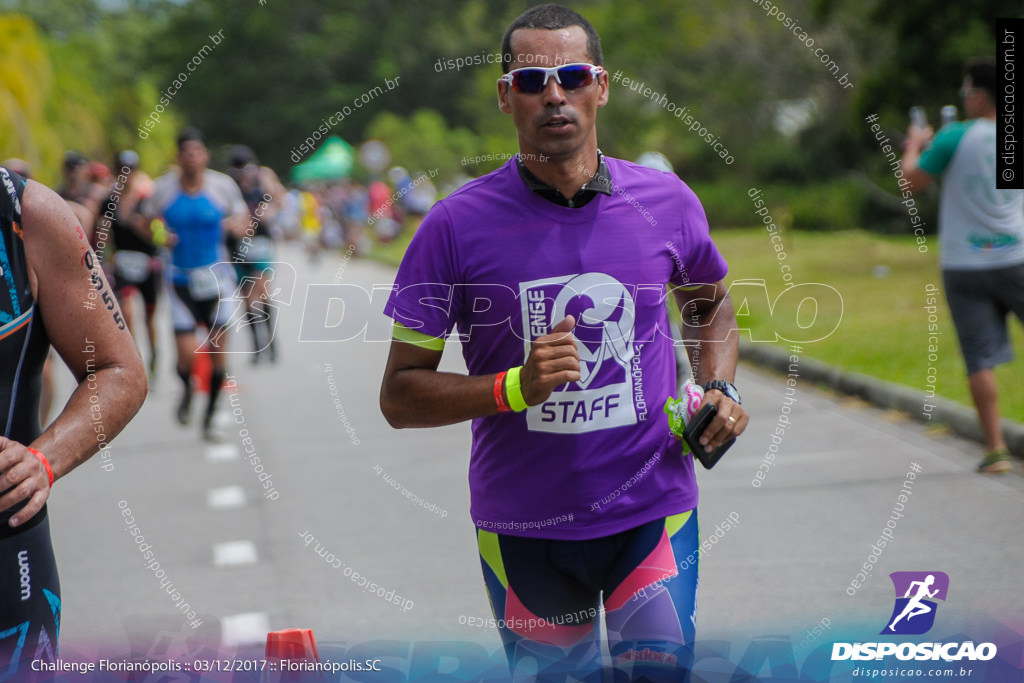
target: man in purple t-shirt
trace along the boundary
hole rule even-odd
[[[431,427],[472,419],[471,500],[485,582],[514,675],[600,677],[600,614],[603,610],[613,664],[648,678],[684,679],[692,659],[697,578],[697,491],[692,458],[672,434],[661,408],[677,383],[672,337],[665,306],[668,285],[702,349],[693,371],[718,411],[703,439],[710,450],[742,433],[749,420],[732,383],[737,357],[735,318],[723,279],[728,267],[711,240],[703,209],[693,192],[675,176],[603,156],[597,148],[596,112],[609,98],[598,34],[580,14],[554,4],[530,9],[511,24],[503,39],[504,73],[497,86],[501,111],[512,115],[518,132],[519,155],[491,174],[471,182],[437,204],[425,218],[404,259],[384,312],[395,320],[394,337],[381,391],[381,409],[393,427]],[[446,336],[458,330],[469,376],[437,372]]]

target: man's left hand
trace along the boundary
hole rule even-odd
[[[742,406],[716,389],[711,389],[705,393],[701,407],[708,403],[714,404],[717,409],[717,413],[700,438],[700,442],[709,452],[741,434],[745,429],[749,421],[749,416]]]

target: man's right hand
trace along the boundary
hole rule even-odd
[[[40,459],[21,443],[0,436],[0,491],[7,491],[0,499],[0,510],[6,510],[18,503],[28,501],[26,505],[10,519],[9,526],[16,527],[28,520],[41,510],[50,493],[49,479],[45,468]]]
[[[542,403],[547,400],[554,389],[569,382],[577,381],[581,378],[579,355],[575,338],[571,333],[577,323],[573,316],[569,315],[557,324],[549,334],[539,337],[532,342],[529,355],[521,373],[521,388],[526,404],[532,406]]]

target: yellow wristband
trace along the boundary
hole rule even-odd
[[[521,412],[529,408],[522,394],[520,379],[521,365],[508,370],[505,379],[505,386],[508,403],[514,412]]]

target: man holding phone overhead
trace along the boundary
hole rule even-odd
[[[940,262],[945,290],[968,376],[968,383],[985,439],[986,453],[978,467],[979,473],[996,474],[1012,471],[1013,465],[1002,430],[996,367],[1013,359],[1014,354],[1007,320],[1011,312],[1024,321],[1024,190],[996,189],[996,140],[997,136],[996,63],[992,57],[968,61],[960,93],[968,121],[946,124],[932,140],[932,129],[913,124],[908,131],[901,167],[914,193],[941,179],[942,186],[939,216]]]
[[[503,73],[497,85],[500,110],[514,117],[520,153],[497,170],[460,188],[431,209],[408,249],[384,312],[395,320],[394,337],[381,391],[381,409],[393,427],[430,427],[472,420],[471,505],[487,590],[515,677],[569,672],[584,680],[600,679],[600,611],[604,609],[609,649],[615,665],[651,679],[682,680],[693,660],[697,567],[679,561],[698,549],[697,492],[693,461],[670,431],[662,406],[677,384],[672,338],[665,308],[665,287],[669,285],[703,347],[695,373],[718,412],[700,439],[711,450],[741,434],[749,420],[733,384],[738,344],[734,312],[723,280],[728,267],[711,240],[703,209],[693,192],[675,176],[602,155],[597,146],[596,113],[608,100],[609,86],[597,33],[584,17],[556,4],[530,9],[511,24],[503,38]],[[469,375],[437,372],[446,336],[457,326]]]

